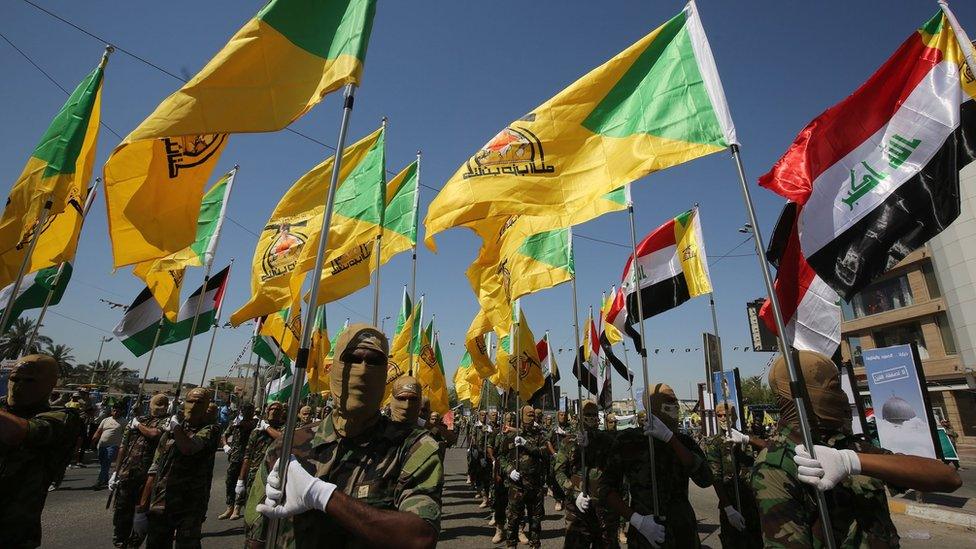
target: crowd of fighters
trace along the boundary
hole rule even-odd
[[[885,488],[951,492],[961,484],[955,469],[937,460],[889,453],[850,434],[850,409],[833,362],[818,354],[802,352],[800,362],[818,444],[813,459],[798,435],[798,417],[782,357],[773,364],[768,380],[781,410],[780,422],[769,438],[751,437],[730,428],[700,442],[678,431],[678,401],[668,385],[655,384],[643,403],[650,415],[639,414],[636,428],[618,430],[611,414],[601,428],[597,404],[585,400],[576,419],[560,411],[554,418],[528,406],[499,418],[497,413],[480,411],[449,430],[424,402],[419,382],[406,376],[395,381],[387,410],[383,410],[389,349],[386,337],[373,326],[352,325],[337,340],[330,384],[334,408],[321,413],[302,408],[284,488],[276,471],[286,410],[282,404],[267,404],[260,419],[249,405],[222,431],[209,389],[191,389],[175,415],[165,395],[152,396],[146,414],[128,420],[111,479],[115,547],[198,547],[213,480],[215,458],[221,446],[229,462],[226,483],[226,510],[216,519],[245,521],[245,547],[265,547],[273,521],[277,521],[277,547],[435,547],[440,531],[445,451],[459,439],[468,449],[468,477],[495,531],[491,544],[538,546],[547,490],[565,514],[564,547],[699,547],[697,520],[689,498],[689,482],[714,489],[721,509],[721,542],[724,547],[808,547],[824,545],[815,490],[825,490],[835,539],[841,547],[897,547],[899,538],[889,514]],[[0,547],[15,549],[41,547],[41,517],[49,487],[58,481],[76,448],[81,421],[75,408],[50,404],[59,369],[52,357],[34,354],[21,359],[9,377],[8,395],[0,405]],[[721,426],[736,410],[723,404],[717,408]]]

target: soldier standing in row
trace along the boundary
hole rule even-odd
[[[5,549],[32,549],[41,545],[41,517],[50,484],[64,469],[73,452],[82,425],[77,412],[66,408],[52,408],[49,404],[50,395],[57,383],[59,370],[57,362],[48,355],[28,355],[18,360],[8,378],[7,396],[0,399],[0,497],[0,533]]]
[[[139,502],[149,469],[152,464],[153,458],[165,424],[168,420],[169,398],[164,394],[156,394],[149,400],[149,415],[133,418],[125,431],[115,466],[115,470],[109,481],[109,489],[113,491],[114,504],[113,517],[113,541],[116,547],[138,547],[142,542],[142,536],[133,535],[132,528],[135,509]]]
[[[314,412],[312,406],[306,405],[301,408],[298,413],[297,418],[297,425],[300,427],[306,427],[310,425],[315,421],[314,416]]]
[[[260,467],[263,462],[267,451],[276,440],[280,439],[281,431],[286,419],[286,405],[279,402],[273,402],[265,408],[265,418],[255,427],[250,436],[244,454],[244,460],[236,486],[237,494],[247,499],[252,489]],[[245,505],[245,539],[247,543],[263,541],[265,518],[254,510],[254,505]]]
[[[482,482],[485,487],[484,494],[481,502],[478,508],[487,508],[491,507],[494,501],[494,476],[493,472],[494,464],[494,459],[492,453],[492,442],[494,438],[495,431],[499,428],[498,413],[496,410],[491,410],[488,414],[480,435],[481,440],[478,443],[482,445],[486,462],[482,471],[483,478]],[[492,514],[489,525],[494,525],[494,515]]]
[[[225,501],[227,508],[224,513],[218,515],[217,520],[229,519],[236,520],[241,518],[246,497],[236,493],[236,488],[244,462],[244,453],[251,433],[257,423],[254,404],[246,403],[241,408],[241,413],[227,427],[223,435],[223,449],[228,460],[228,466],[225,485]]]
[[[269,518],[280,519],[278,547],[335,547],[390,546],[392,534],[396,536],[396,545],[406,547],[435,547],[439,529],[443,468],[437,445],[425,431],[392,421],[379,412],[385,389],[389,349],[386,337],[377,328],[355,323],[338,338],[335,348],[335,362],[331,371],[330,388],[336,400],[336,409],[313,431],[307,428],[296,432],[294,453],[289,459],[286,486],[282,485],[277,473],[278,447],[271,448],[248,502],[264,500],[255,508]]]
[[[517,547],[519,540],[535,548],[540,547],[541,524],[545,514],[544,505],[548,458],[551,454],[551,448],[544,432],[535,422],[535,410],[530,406],[524,406],[521,410],[521,429],[506,433],[502,438],[499,457],[501,470],[508,488],[508,504],[506,514],[506,547]],[[527,536],[520,531],[523,513],[528,521]]]
[[[555,469],[556,455],[561,448],[564,440],[571,430],[566,411],[558,411],[556,415],[556,421],[550,435],[550,442],[554,452],[550,460],[549,474],[549,478],[548,482],[555,502],[554,507],[555,511],[562,511],[564,507],[564,503],[566,495],[560,483],[556,480],[555,473]]]
[[[208,412],[212,397],[211,391],[203,388],[194,388],[187,393],[183,409],[184,420],[175,415],[168,420],[167,431],[161,438],[134,518],[133,529],[137,534],[147,533],[147,549],[169,548],[174,546],[178,548],[200,548],[201,526],[208,504],[208,497],[219,438],[219,427]]]
[[[417,427],[420,410],[422,388],[418,382],[413,376],[401,376],[395,380],[391,391],[390,410],[390,417],[391,421],[413,427]]]
[[[477,498],[483,502],[486,501],[486,494],[488,486],[484,481],[484,471],[487,467],[487,456],[484,443],[484,429],[487,418],[487,414],[484,410],[480,410],[474,423],[470,427],[470,442],[467,454],[468,474],[469,482],[475,489]]]
[[[430,413],[430,421],[428,425],[428,431],[438,444],[440,448],[440,454],[442,462],[446,454],[446,450],[452,446],[456,441],[456,435],[449,430],[442,420],[440,414],[436,412]]]
[[[495,526],[496,531],[492,543],[501,543],[505,535],[504,529],[508,504],[508,487],[502,474],[500,458],[501,445],[505,433],[515,428],[515,417],[511,412],[506,412],[503,417],[503,424],[488,435],[488,450],[491,463],[492,485],[492,497],[491,504],[492,514],[488,524]]]

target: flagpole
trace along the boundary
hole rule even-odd
[[[309,306],[302,329],[302,336],[293,374],[293,388],[289,400],[287,418],[283,434],[282,447],[278,464],[278,474],[282,486],[285,486],[298,410],[301,402],[301,388],[304,383],[309,354],[309,350],[320,284],[332,215],[335,195],[339,177],[348,126],[354,104],[355,84],[348,84],[345,89],[343,109],[330,183],[325,203],[316,258],[309,295]],[[278,538],[278,519],[272,519],[269,525],[268,547],[276,547]]]
[[[645,334],[642,298],[640,288],[640,278],[638,272],[637,241],[636,226],[633,202],[630,192],[630,184],[626,186],[628,214],[632,240],[632,262],[631,266],[632,282],[637,303],[637,316],[642,349],[641,355],[642,371],[645,391],[644,398],[646,402],[650,402],[650,393],[647,352],[647,342]],[[656,474],[655,441],[651,436],[647,435],[649,450],[649,457],[651,474],[652,496],[652,509],[655,516],[660,517],[658,490],[658,484]],[[648,416],[647,420],[649,424],[653,421],[651,409],[646,410]]]
[[[47,293],[44,303],[34,326],[32,333],[24,350],[25,355],[33,344],[38,334],[39,330],[51,301],[61,279],[66,261],[62,261],[60,264],[53,281],[52,286]],[[91,207],[96,191],[98,182],[100,182],[100,178],[96,178],[95,183],[89,192],[82,210],[81,224],[78,237],[80,238],[80,232],[83,227],[85,219]]]
[[[547,367],[549,372],[550,386],[552,399],[555,410],[558,411],[558,405],[555,387],[555,382],[553,381],[552,358],[553,351],[549,335],[550,334],[549,330],[546,330],[545,337],[547,348]]]
[[[136,404],[132,409],[134,410],[141,407],[145,384],[154,356],[159,340],[162,328],[165,322],[165,316],[162,316],[156,330],[150,352],[144,371],[137,396]],[[138,414],[132,413],[133,417]]]
[[[624,351],[625,363],[628,372],[629,392],[630,396],[635,408],[635,420],[636,422],[637,405],[633,389],[633,385],[634,377],[632,372],[629,366],[629,362],[628,351],[625,343],[623,346]]]
[[[769,268],[765,250],[765,244],[762,237],[740,155],[738,144],[733,143],[730,148],[736,166],[745,205],[755,243],[756,253],[763,279],[770,302],[777,331],[784,343],[786,331],[780,304]],[[815,459],[814,439],[808,415],[799,374],[792,350],[785,344],[782,351],[789,375],[791,391],[798,414],[800,428],[804,444],[811,457]],[[828,548],[832,549],[836,547],[826,499],[823,491],[816,490],[819,513]]]
[[[376,258],[374,272],[375,272],[374,295],[372,325],[379,327],[379,321],[380,285],[380,280],[382,244],[382,239],[384,231],[383,223],[385,219],[385,206],[386,202],[385,197],[385,163],[383,176],[384,186],[383,192],[384,200],[383,216],[379,226],[379,231],[376,238],[375,243]],[[385,136],[388,120],[385,115],[381,121],[381,127],[383,131],[384,138],[383,143],[385,159],[386,140]]]
[[[255,329],[251,339],[250,346],[250,351],[248,361],[248,367],[254,367],[255,371],[254,382],[254,392],[252,396],[252,403],[256,403],[257,391],[257,374],[259,366],[260,360],[259,356],[259,362],[256,368],[253,362],[254,356],[254,348],[253,350],[255,336],[257,335],[258,323],[259,322],[255,321]],[[245,386],[245,396],[246,394],[246,384]]]
[[[221,302],[217,309],[211,332],[211,337],[205,362],[200,384],[201,388],[204,385],[205,379],[209,364],[211,358],[217,332],[220,326],[220,319],[222,311],[223,300],[221,298]],[[234,258],[232,258],[229,265],[227,275],[229,279],[231,269],[234,262]]]
[[[7,324],[12,313],[14,301],[19,291],[21,286],[39,237],[48,218],[53,204],[49,196],[46,200],[37,222],[34,227],[32,236],[10,295],[0,320],[0,329],[5,334],[7,330]]]
[[[417,235],[416,226],[419,215],[420,174],[420,164],[422,153],[419,149],[416,154],[417,160],[417,166],[416,170],[417,186],[414,196],[414,242],[412,248],[412,261],[411,284],[410,295],[411,299],[416,299],[416,290],[417,268],[418,259],[417,254]],[[413,376],[413,353],[408,351],[408,375]],[[412,345],[414,336],[414,324],[410,321],[408,345]]]
[[[717,312],[714,297],[714,292],[709,292],[709,301],[714,333],[718,350],[718,369],[721,381],[722,400],[727,403],[729,398],[724,373],[724,360],[719,331],[717,316]],[[730,449],[730,454],[733,471],[733,484],[737,510],[742,510],[740,488],[738,482],[738,461],[734,446]],[[730,433],[731,423],[731,416],[726,408],[726,437]],[[712,373],[710,370],[707,375],[712,378]],[[716,408],[713,404],[713,416]],[[735,412],[741,413],[740,409]]]
[[[571,276],[572,301],[573,307],[575,342],[577,373],[577,385],[578,393],[579,413],[582,414],[582,388],[581,375],[583,353],[581,351],[582,341],[580,337],[577,290],[575,268]],[[580,446],[581,466],[581,484],[582,492],[585,496],[587,493],[588,484],[586,462],[586,450],[585,446]],[[577,420],[578,436],[583,436],[585,432],[582,417]],[[573,245],[572,236],[572,226],[569,229],[569,246],[571,254]]]
[[[516,434],[521,435],[521,408],[520,389],[521,367],[521,353],[519,336],[521,315],[520,304],[520,298],[515,299],[515,311],[514,309],[515,320],[512,325],[512,333],[510,339],[510,349],[511,353],[510,357],[515,359],[514,363],[516,379],[516,405],[515,409],[516,417]],[[515,464],[516,472],[519,468],[519,449],[517,444],[515,447]]]

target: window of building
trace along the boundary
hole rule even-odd
[[[922,270],[928,291],[930,299],[935,299],[942,296],[941,290],[932,264],[928,262],[923,264]]]
[[[876,347],[884,347],[916,343],[918,347],[920,358],[928,360],[929,356],[919,322],[910,323],[886,328],[873,332],[873,336]]]
[[[848,320],[881,313],[908,306],[913,305],[915,301],[906,275],[902,275],[878,282],[867,287],[854,297],[849,304],[842,302],[842,309],[845,319]]]
[[[952,355],[957,354],[956,345],[954,339],[953,332],[945,312],[941,312],[935,316],[936,325],[938,326],[941,336],[946,355]]]
[[[851,355],[852,363],[857,366],[863,366],[862,355],[862,345],[860,336],[849,336],[846,338]]]

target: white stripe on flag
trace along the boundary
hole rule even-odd
[[[144,295],[148,297],[127,310],[118,326],[114,330],[114,334],[120,338],[125,338],[130,337],[147,329],[157,324],[162,317],[162,311],[156,300],[148,292],[144,294],[140,294],[140,298]]]
[[[722,127],[728,145],[738,144],[736,132],[727,103],[724,90],[716,66],[708,40],[699,17],[695,1],[691,0],[684,8],[686,16],[686,26],[699,70],[702,76],[704,85],[719,123]]]
[[[677,245],[670,245],[643,256],[639,257],[637,263],[640,275],[639,287],[643,289],[659,282],[671,279],[683,274],[681,263],[677,255]],[[621,283],[622,289],[627,296],[633,293],[633,274],[629,268]]]
[[[840,298],[820,277],[815,275],[799,304],[794,315],[785,326],[786,340],[799,350],[809,350],[829,356],[833,355],[841,339],[841,312],[838,303]]]

